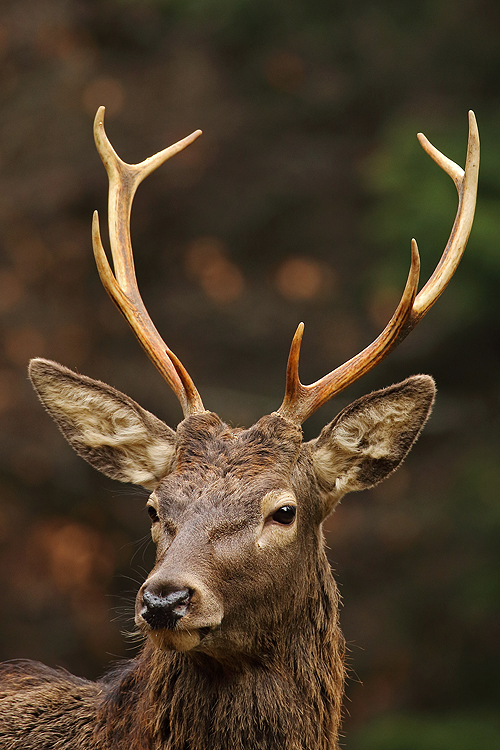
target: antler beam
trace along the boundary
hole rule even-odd
[[[104,107],[99,107],[94,122],[94,135],[96,146],[107,172],[109,181],[108,220],[111,253],[114,267],[114,275],[108,261],[101,239],[98,212],[94,211],[92,231],[94,255],[101,280],[106,290],[126,319],[146,352],[179,399],[185,417],[205,411],[201,398],[190,376],[180,361],[164,342],[154,325],[145,307],[139,291],[135,273],[130,231],[130,218],[133,199],[137,188],[144,178],[171,157],[192,143],[202,133],[199,129],[187,137],[138,164],[128,164],[121,160],[114,150],[104,130]]]
[[[278,411],[280,415],[300,425],[322,405],[374,367],[400,343],[422,318],[446,288],[458,265],[465,249],[472,226],[476,201],[480,150],[478,129],[474,113],[470,110],[468,144],[465,171],[436,149],[422,133],[417,136],[426,153],[453,179],[458,193],[458,208],[449,239],[437,267],[421,291],[416,295],[420,263],[416,241],[412,240],[412,255],[411,266],[406,286],[397,310],[379,337],[361,352],[313,384],[305,386],[300,381],[298,372],[300,349],[304,326],[300,323],[293,340],[288,361],[285,398]]]

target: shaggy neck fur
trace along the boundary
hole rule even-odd
[[[309,603],[295,618],[255,643],[255,652],[242,659],[240,654],[222,661],[201,653],[175,653],[158,651],[148,644],[138,658],[111,676],[99,714],[96,738],[99,747],[111,747],[115,750],[210,750],[286,750],[336,750],[344,676],[343,659],[343,639],[338,626],[338,595],[325,555],[321,552],[311,573],[319,578],[320,586],[312,585],[302,598]]]

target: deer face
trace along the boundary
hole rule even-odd
[[[272,603],[283,599],[290,584],[291,572],[299,556],[300,538],[310,534],[310,510],[294,487],[294,479],[301,448],[301,431],[278,416],[265,417],[249,430],[231,431],[215,414],[207,413],[186,419],[178,428],[176,454],[172,470],[158,485],[148,501],[153,538],[157,545],[156,565],[139,592],[136,604],[136,623],[161,648],[189,649],[195,647],[205,650],[242,648],[242,610],[249,607],[254,616],[261,605],[263,610],[258,619],[271,625],[275,608]]]
[[[232,430],[210,411],[192,415],[179,424],[176,432],[123,394],[102,383],[77,374],[55,363],[39,359],[31,362],[30,375],[38,395],[71,445],[92,465],[110,477],[143,485],[152,491],[147,504],[157,551],[156,564],[141,588],[136,599],[136,624],[159,649],[203,651],[214,655],[255,653],[257,641],[276,632],[306,607],[322,547],[320,525],[346,492],[368,488],[385,478],[402,462],[429,415],[434,396],[434,384],[429,376],[418,376],[364,397],[347,407],[312,442],[302,443],[301,427],[277,413],[264,417],[247,430]]]

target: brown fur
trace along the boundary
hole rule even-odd
[[[318,439],[303,445],[300,428],[275,413],[264,417],[248,430],[232,430],[210,411],[186,418],[174,433],[121,393],[41,359],[31,365],[31,376],[42,401],[76,450],[89,462],[111,476],[137,481],[136,460],[143,468],[147,455],[147,487],[160,470],[164,471],[148,503],[154,508],[153,533],[157,543],[157,562],[137,595],[136,622],[147,638],[142,653],[95,684],[31,662],[7,663],[0,672],[0,746],[1,750],[259,750],[337,750],[344,676],[343,639],[338,622],[338,594],[324,551],[321,523],[344,493],[381,482],[402,461],[428,417],[434,396],[433,379],[421,375],[356,401],[325,428]],[[186,613],[176,625],[154,629],[141,617],[144,590],[160,589],[173,582],[194,592]],[[275,523],[273,514],[281,505],[296,504],[297,512],[292,524]],[[121,421],[110,428],[110,415],[117,403],[124,410]],[[104,454],[95,438],[95,424],[102,424]],[[91,408],[75,409],[75,403],[89,404]],[[92,451],[85,442],[92,433]],[[161,468],[168,453],[168,470]],[[153,427],[145,434],[144,423]]]

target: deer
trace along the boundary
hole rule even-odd
[[[138,164],[126,164],[115,152],[104,130],[104,109],[99,107],[94,123],[94,140],[109,177],[108,220],[113,271],[102,243],[97,212],[92,225],[93,250],[101,281],[148,355],[179,400],[184,417],[175,430],[115,388],[42,358],[31,359],[28,371],[37,396],[70,445],[94,468],[114,479],[148,489],[147,505],[156,552],[156,562],[137,592],[134,621],[144,640],[141,651],[95,682],[28,660],[11,660],[0,667],[0,749],[5,750],[307,750],[338,750],[345,674],[344,640],[339,623],[339,593],[326,556],[322,525],[345,494],[373,487],[395,471],[416,441],[431,412],[435,396],[434,379],[420,374],[360,397],[345,408],[313,440],[302,442],[302,423],[320,407],[374,367],[408,335],[444,291],[460,262],[471,230],[475,209],[479,162],[479,137],[474,113],[470,112],[467,156],[464,170],[437,150],[421,133],[417,135],[424,150],[454,182],[458,193],[458,207],[451,234],[436,269],[419,292],[419,253],[415,239],[411,244],[411,264],[403,294],[394,315],[380,335],[361,352],[309,386],[299,380],[299,357],[304,326],[301,322],[293,338],[287,365],[285,395],[280,407],[248,428],[233,428],[206,409],[189,373],[159,335],[141,299],[135,274],[130,229],[131,204],[139,183],[161,164],[196,140],[200,130]]]

